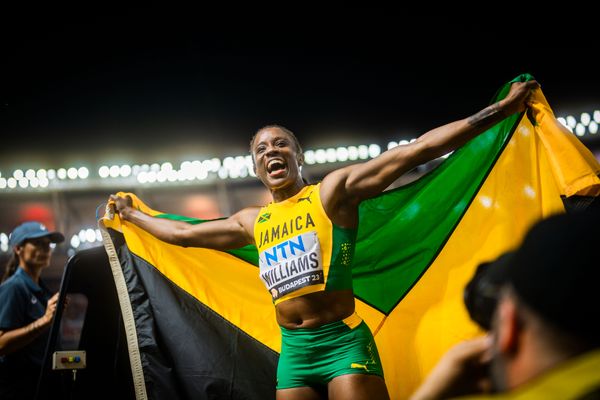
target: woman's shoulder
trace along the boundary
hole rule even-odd
[[[3,282],[0,286],[0,299],[6,296],[10,296],[25,295],[29,292],[26,283],[21,279],[19,279],[15,274]]]

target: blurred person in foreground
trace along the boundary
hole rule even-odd
[[[57,307],[58,293],[52,294],[40,278],[42,271],[50,265],[52,251],[50,244],[65,241],[62,233],[48,231],[44,225],[38,222],[30,221],[17,226],[10,235],[9,242],[13,253],[7,264],[0,286],[0,399],[33,399],[42,365],[50,327]]]
[[[598,293],[600,286],[600,260],[598,252],[600,241],[600,213],[596,210],[556,215],[539,222],[530,230],[519,248],[500,257],[474,278],[480,286],[481,305],[489,303],[490,295],[497,298],[490,326],[491,330],[487,336],[460,343],[446,353],[421,386],[412,396],[411,400],[442,399],[471,395],[463,398],[558,399],[600,399],[600,319]],[[469,311],[472,317],[485,328],[485,320],[480,313]],[[476,299],[466,304],[472,307]]]

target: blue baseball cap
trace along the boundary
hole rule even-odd
[[[54,243],[64,242],[65,238],[63,234],[55,231],[53,232],[48,231],[46,227],[42,223],[35,221],[29,221],[17,226],[12,232],[9,237],[9,245],[12,247],[19,245],[25,240],[38,238],[47,237]]]

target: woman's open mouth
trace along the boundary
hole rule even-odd
[[[266,169],[269,176],[272,177],[278,177],[282,175],[286,172],[286,167],[285,163],[281,160],[277,159],[269,161],[269,162]]]

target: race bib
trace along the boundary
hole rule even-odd
[[[260,252],[259,257],[260,275],[274,301],[279,298],[304,287],[324,283],[324,276],[320,244],[316,232],[310,231],[296,236]]]

